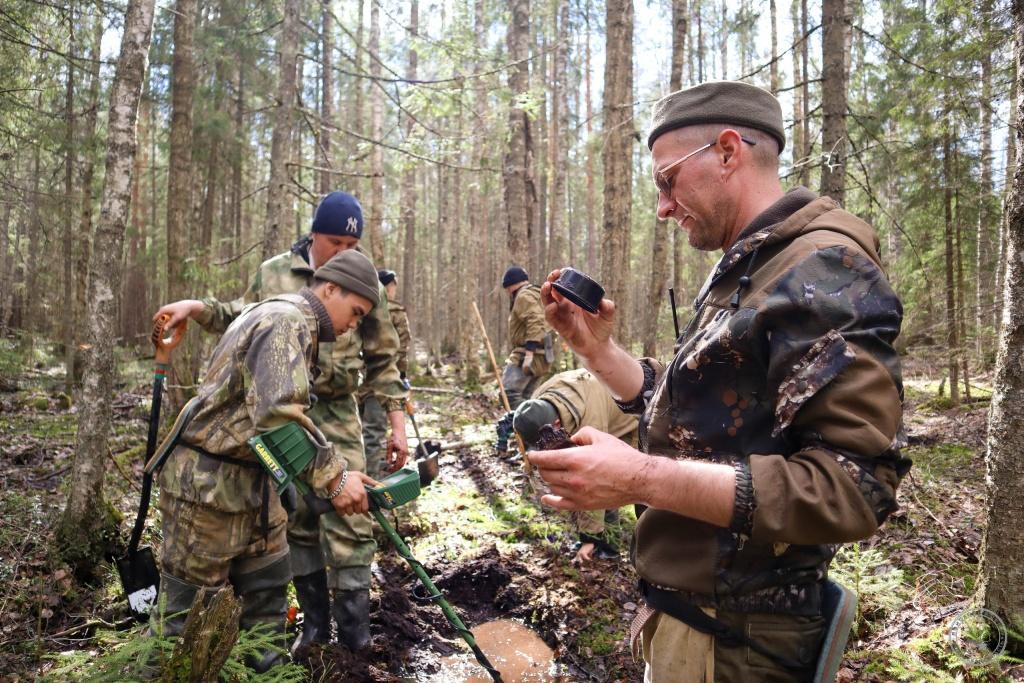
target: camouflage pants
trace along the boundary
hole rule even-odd
[[[368,514],[341,516],[332,511],[318,517],[309,511],[300,496],[297,509],[289,518],[287,536],[291,551],[292,572],[296,576],[306,575],[327,567],[329,587],[342,590],[354,590],[368,588],[370,584],[370,566],[377,548],[373,535],[372,517]],[[308,413],[337,451],[346,460],[350,471],[366,472],[361,426],[356,401],[351,394],[339,398],[317,401]]]
[[[502,373],[502,381],[511,409],[515,410],[522,402],[531,397],[534,391],[547,377],[525,373],[522,366],[523,359],[522,355],[513,354],[507,361]]]
[[[811,680],[826,626],[823,618],[787,615],[726,613],[705,609],[708,613],[777,654],[805,665],[805,669],[796,671],[786,669],[746,646],[728,647],[722,645],[712,636],[700,632],[664,613],[655,613],[642,628],[641,639],[645,668],[644,683],[707,683],[752,680],[774,683],[787,683]]]
[[[386,439],[388,422],[387,415],[380,401],[375,396],[369,395],[360,403],[360,415],[363,426],[363,438],[365,450],[366,472],[373,478],[379,480],[384,471],[385,439]]]
[[[162,571],[188,583],[204,587],[218,587],[230,582],[235,585],[238,578],[262,570],[289,554],[289,548],[286,536],[287,516],[277,496],[271,494],[266,537],[260,523],[261,513],[259,509],[236,513],[228,513],[203,505],[161,494],[159,505],[162,515],[162,528],[161,567]]]

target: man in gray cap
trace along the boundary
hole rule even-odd
[[[638,519],[634,557],[646,603],[634,621],[632,642],[645,658],[647,681],[811,680],[829,616],[822,608],[837,588],[825,580],[837,544],[869,538],[896,507],[896,488],[911,464],[898,451],[903,440],[900,361],[893,347],[903,311],[883,272],[875,230],[833,202],[800,186],[784,193],[778,177],[778,157],[785,144],[780,104],[769,92],[745,83],[717,81],[674,92],[655,104],[650,145],[660,219],[674,219],[694,248],[724,252],[697,297],[694,316],[678,340],[678,352],[669,364],[635,359],[612,340],[615,304],[604,299],[597,314],[587,313],[552,290],[555,270],[541,289],[547,319],[627,411],[640,414],[639,451],[601,431],[585,428],[573,437],[577,448],[531,453],[531,460],[552,489],[544,501],[564,510],[612,508],[632,503],[649,506]]]

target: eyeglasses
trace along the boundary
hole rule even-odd
[[[659,191],[666,196],[670,195],[673,189],[674,173],[669,176],[666,172],[680,165],[690,158],[716,145],[717,139],[703,146],[696,149],[662,168],[654,173],[653,179],[656,186]],[[756,145],[757,142],[741,135],[741,141],[752,146]]]

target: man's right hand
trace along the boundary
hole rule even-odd
[[[342,492],[330,501],[338,515],[348,515],[366,513],[369,509],[369,500],[364,486],[376,487],[379,483],[364,473],[356,471],[350,471]]]
[[[584,310],[575,304],[567,300],[552,287],[552,283],[556,281],[561,274],[561,270],[553,270],[541,287],[541,301],[544,308],[546,320],[572,349],[585,359],[607,346],[610,341],[614,325],[615,304],[610,299],[602,299],[596,314]]]
[[[188,318],[196,318],[205,310],[205,305],[202,301],[190,299],[186,299],[164,305],[154,314],[153,319],[154,323],[161,315],[168,315],[169,319],[165,325],[165,329],[172,329]]]

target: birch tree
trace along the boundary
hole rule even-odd
[[[75,453],[68,488],[68,500],[57,529],[57,540],[63,556],[81,575],[90,576],[103,558],[117,525],[115,513],[103,497],[103,484],[111,423],[115,371],[114,340],[109,332],[115,328],[117,305],[115,295],[120,289],[123,244],[128,216],[136,142],[136,123],[139,101],[148,63],[154,8],[154,0],[128,0],[120,51],[110,97],[106,161],[100,220],[97,229],[94,267],[90,271],[86,324],[89,353],[86,361]]]

